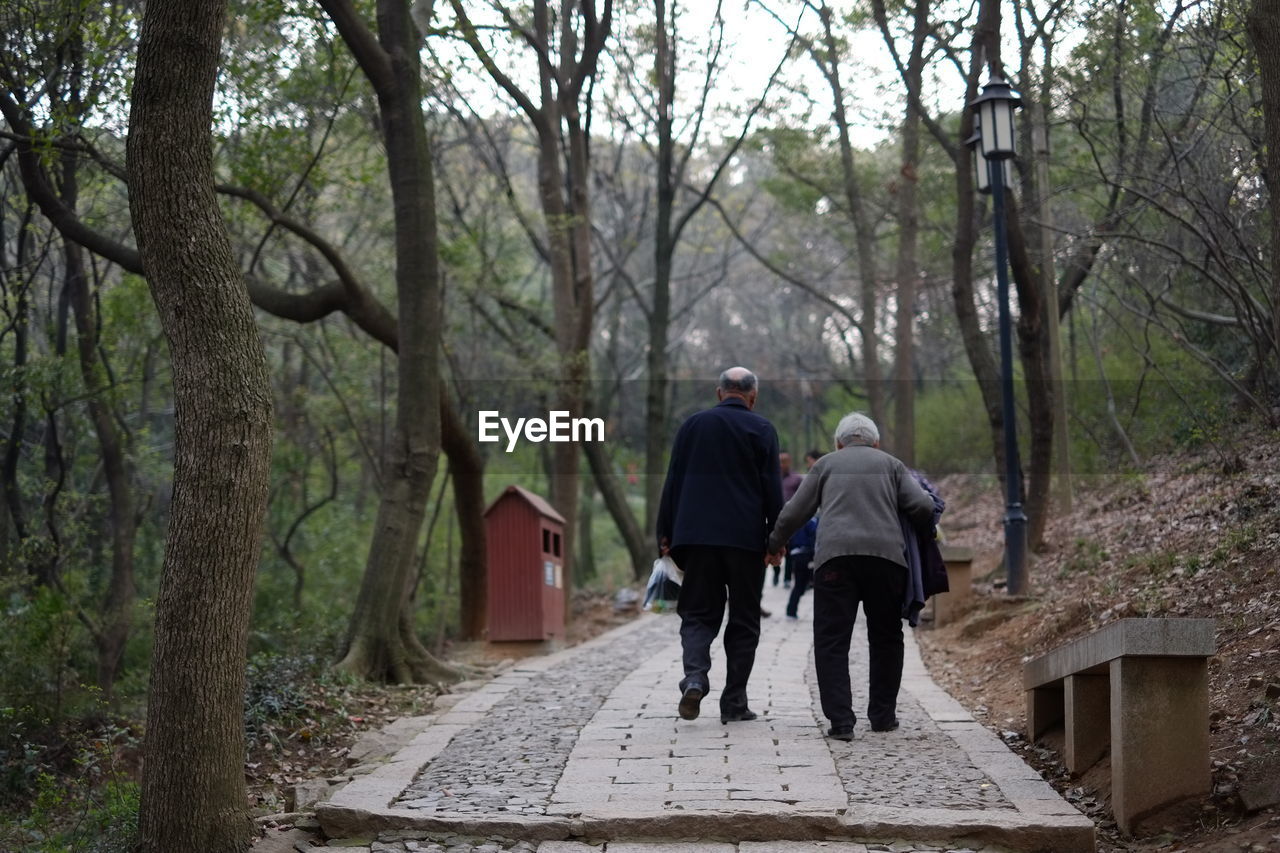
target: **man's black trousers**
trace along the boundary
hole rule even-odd
[[[672,557],[685,574],[676,609],[681,618],[684,676],[680,684],[680,691],[697,684],[705,692],[710,689],[711,645],[720,629],[727,601],[729,613],[723,640],[726,658],[726,683],[721,693],[720,706],[721,714],[734,714],[748,709],[747,685],[753,666],[760,633],[760,600],[765,574],[764,553],[729,547],[686,545],[673,550]]]
[[[896,702],[901,680],[904,648],[901,614],[907,581],[907,568],[887,560],[869,556],[840,556],[827,561],[814,572],[814,654],[822,708],[833,727],[852,726],[857,718],[853,711],[848,656],[859,603],[863,605],[867,620],[870,678],[867,715],[873,728],[886,728],[896,723]]]

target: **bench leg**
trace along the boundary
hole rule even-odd
[[[1045,732],[1064,719],[1064,695],[1061,683],[1055,685],[1036,688],[1026,691],[1026,710],[1029,741],[1034,743]]]
[[[1107,750],[1110,741],[1109,676],[1105,674],[1079,674],[1065,677],[1064,703],[1065,707],[1065,765],[1072,774],[1081,774],[1099,760]]]
[[[1117,824],[1125,833],[1132,833],[1139,819],[1157,809],[1183,799],[1203,795],[1210,790],[1207,659],[1202,658],[1121,657],[1110,662],[1110,725],[1112,736],[1112,807]]]

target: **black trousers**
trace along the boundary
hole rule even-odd
[[[781,565],[772,567],[773,575],[773,585],[777,586],[781,577],[788,583],[792,582],[794,571],[793,567],[794,565],[791,555],[787,553]]]
[[[747,710],[747,685],[753,666],[760,633],[760,601],[765,575],[764,553],[729,547],[699,546],[681,546],[673,551],[673,559],[685,573],[676,609],[681,618],[684,677],[679,684],[681,692],[691,686],[700,685],[704,691],[710,690],[711,645],[719,631],[728,604],[728,620],[725,624],[723,642],[726,658],[726,683],[721,693],[720,705],[722,715]]]
[[[794,577],[786,611],[787,616],[794,617],[798,616],[798,605],[801,598],[809,586],[812,578],[812,551],[788,555],[788,565],[793,567]]]
[[[867,715],[873,727],[888,726],[896,720],[896,702],[901,680],[904,648],[901,611],[907,580],[907,568],[890,561],[870,556],[841,556],[829,560],[816,570],[814,582],[814,652],[822,710],[833,726],[853,725],[858,719],[853,711],[848,656],[859,602],[866,613],[870,665]]]

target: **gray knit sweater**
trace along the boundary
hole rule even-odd
[[[851,445],[819,459],[803,480],[794,497],[785,505],[769,538],[769,552],[774,553],[786,543],[791,535],[821,508],[814,562],[815,569],[836,556],[865,555],[880,557],[905,566],[904,545],[898,513],[903,512],[915,525],[924,526],[931,522],[934,505],[932,499],[917,483],[900,460],[878,449],[862,445]]]

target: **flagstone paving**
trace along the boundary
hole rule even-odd
[[[765,602],[778,615],[765,620],[749,693],[758,721],[720,724],[717,692],[724,679],[722,648],[715,649],[711,692],[697,721],[680,720],[675,712],[681,671],[677,616],[650,614],[580,646],[517,664],[472,692],[443,698],[437,713],[414,721],[421,733],[386,764],[348,784],[316,812],[332,843],[374,851],[449,853],[790,853],[908,851],[1094,850],[1093,826],[927,676],[909,630],[897,732],[872,734],[861,724],[853,742],[828,741],[817,701],[808,596],[797,620],[781,619],[785,590],[769,587]],[[856,632],[851,663],[856,709],[866,706],[866,635]]]

